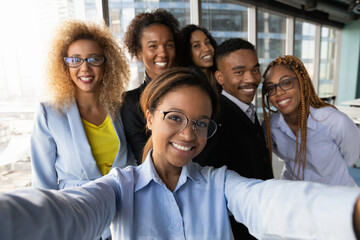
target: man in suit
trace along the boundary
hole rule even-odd
[[[258,86],[261,80],[260,67],[254,45],[247,41],[236,38],[224,41],[215,51],[215,58],[217,69],[215,73],[215,77],[217,81],[222,87],[222,91],[220,97],[220,112],[215,120],[218,124],[218,129],[214,136],[208,140],[207,144],[201,154],[193,160],[204,166],[207,165],[218,167],[225,165],[230,169],[235,171],[245,177],[263,179],[263,180],[273,178],[272,167],[263,131],[257,118],[255,106],[251,103],[254,98]],[[231,217],[230,219],[235,239],[255,239],[248,232],[247,228],[243,225],[237,222]]]

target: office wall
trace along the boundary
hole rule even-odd
[[[342,37],[341,50],[340,63],[339,80],[337,102],[339,104],[344,101],[351,100],[355,98],[359,98],[360,90],[357,88],[360,88],[360,20],[355,21],[344,26]]]

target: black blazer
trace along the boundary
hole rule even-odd
[[[230,169],[235,171],[245,177],[263,179],[263,180],[273,178],[272,168],[269,157],[263,130],[256,116],[255,124],[253,124],[246,114],[233,102],[223,95],[220,95],[220,111],[217,118],[215,120],[219,126],[214,136],[209,139],[208,140],[204,150],[193,160],[203,166],[208,165],[218,167],[225,165]]]
[[[225,96],[221,94],[219,98],[220,102],[220,112],[215,120],[218,125],[218,129],[214,136],[209,139],[204,149],[194,160],[203,166],[207,165],[217,167],[225,165],[230,169],[235,171],[242,176],[250,178],[267,179],[273,178],[273,174],[265,139],[262,128],[256,116],[255,125],[244,112],[234,103]],[[243,224],[236,222],[231,215],[230,220],[235,239],[256,239],[248,233],[248,229]]]
[[[145,145],[151,134],[150,132],[146,132],[146,120],[142,111],[139,103],[140,97],[146,86],[151,79],[145,74],[145,78],[143,83],[137,88],[126,92],[123,104],[121,110],[121,117],[123,122],[125,133],[126,138],[134,154],[138,164],[141,164],[142,160],[143,149]]]

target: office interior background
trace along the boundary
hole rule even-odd
[[[70,18],[84,19],[107,24],[121,45],[124,33],[129,23],[137,13],[158,8],[168,9],[179,21],[181,27],[191,23],[201,25],[210,31],[218,43],[232,37],[240,37],[253,43],[256,47],[262,72],[270,61],[281,55],[294,55],[300,58],[308,69],[318,95],[323,98],[333,98],[336,106],[345,101],[360,98],[360,0],[261,0],[257,1],[243,0],[233,1],[217,0],[53,0],[15,0],[0,2],[0,23],[1,27],[0,50],[0,187],[15,180],[9,177],[16,167],[23,168],[22,162],[26,163],[30,161],[29,144],[34,114],[38,102],[45,93],[42,87],[44,65],[46,61],[47,47],[54,29],[59,21]],[[143,79],[144,69],[143,64],[129,58],[132,80],[129,89],[137,87]],[[254,102],[257,106],[259,117],[262,113],[260,89]]]

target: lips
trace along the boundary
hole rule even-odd
[[[212,60],[212,56],[209,54],[210,55],[206,55],[202,57],[202,59],[207,60]]]
[[[281,107],[286,107],[289,103],[291,99],[289,98],[284,99],[279,101],[277,101],[277,104]]]
[[[169,62],[155,62],[155,65],[157,65],[161,67],[166,67],[168,63]]]
[[[82,76],[78,78],[83,82],[87,83],[91,82],[94,78],[93,76]]]
[[[243,91],[248,93],[252,93],[256,92],[257,88],[258,85],[254,84],[246,84],[248,85],[243,85],[238,87],[239,90],[243,90]]]
[[[176,148],[177,149],[178,149],[182,151],[189,151],[193,149],[193,147],[189,147],[188,145],[188,147],[184,146],[174,143],[172,143],[172,146]]]

